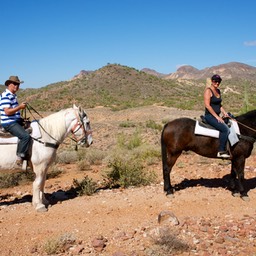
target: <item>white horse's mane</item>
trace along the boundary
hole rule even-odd
[[[42,126],[44,130],[44,131],[51,135],[54,138],[59,139],[61,135],[65,134],[67,128],[66,125],[65,120],[65,116],[70,110],[74,111],[74,109],[70,108],[61,110],[58,112],[51,114],[48,116],[43,118],[39,120],[40,126]]]

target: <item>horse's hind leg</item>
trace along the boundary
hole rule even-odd
[[[179,154],[172,155],[168,154],[167,160],[166,164],[163,165],[163,169],[164,187],[164,191],[166,191],[166,195],[168,196],[172,196],[174,192],[174,190],[172,186],[171,187],[171,182],[170,175],[172,168],[176,162],[178,158],[181,154],[182,153],[177,153]]]

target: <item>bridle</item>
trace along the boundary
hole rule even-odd
[[[76,112],[77,123],[71,128],[72,138],[70,138],[78,144],[80,144],[84,141],[86,141],[88,135],[92,133],[90,129],[90,123],[88,122],[86,122],[86,126],[84,122],[84,117],[86,117],[86,115],[83,111],[83,114],[79,113],[78,115]],[[82,135],[80,136],[76,136],[76,134],[81,128],[82,130]]]
[[[75,125],[71,128],[72,137],[68,137],[77,143],[78,144],[80,144],[86,141],[88,136],[88,135],[92,134],[92,131],[90,129],[90,124],[88,121],[86,124],[86,128],[84,122],[84,117],[86,117],[86,115],[83,110],[82,114],[78,111],[79,113],[75,112],[77,121]],[[47,147],[51,147],[57,149],[61,143],[56,139],[50,135],[38,121],[37,122],[38,124],[45,133],[53,139],[57,143],[44,142],[39,139],[35,138],[32,137],[33,140],[35,140],[40,143],[45,145]],[[38,113],[33,107],[28,104],[27,106],[29,111],[34,118],[36,120],[32,113],[30,109],[34,110],[42,119],[44,117]],[[83,133],[81,136],[77,137],[76,134],[81,128]]]

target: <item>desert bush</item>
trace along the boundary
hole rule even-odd
[[[98,165],[102,163],[102,161],[106,156],[106,152],[103,151],[95,148],[90,148],[90,150],[82,150],[82,149],[78,151],[78,157],[79,161],[86,161],[90,164],[94,165]]]
[[[140,160],[136,158],[120,155],[112,159],[108,164],[108,168],[103,175],[106,187],[121,187],[126,188],[130,186],[141,186],[148,185],[156,179],[155,173],[151,172],[145,172],[145,168]]]
[[[96,192],[97,188],[97,183],[92,180],[92,179],[87,176],[85,176],[85,178],[83,180],[79,181],[76,179],[73,180],[73,185],[76,192],[79,196],[86,195],[91,195]]]
[[[6,188],[13,187],[19,185],[20,177],[21,176],[17,173],[13,173],[15,174],[1,174],[0,177],[0,188]]]
[[[47,240],[44,245],[43,247],[44,251],[47,255],[54,255],[66,252],[68,248],[74,244],[75,244],[76,240],[76,238],[71,234],[64,234],[57,238],[52,238]]]
[[[161,154],[160,147],[157,147],[152,145],[144,144],[143,144],[139,147],[134,149],[133,151],[133,155],[138,159],[143,162],[147,165],[151,165],[159,163],[161,156]]]
[[[120,148],[125,148],[129,150],[131,150],[135,148],[140,146],[142,143],[142,139],[140,133],[137,131],[136,131],[131,135],[129,137],[129,135],[122,133],[118,135],[117,143]]]
[[[79,170],[82,171],[86,171],[91,169],[90,164],[87,160],[82,160],[78,162],[78,166],[77,164]]]
[[[160,131],[162,130],[162,125],[158,124],[154,121],[153,120],[149,120],[147,121],[146,122],[146,127],[149,128],[154,129]]]
[[[67,151],[63,151],[59,153],[57,153],[56,161],[55,162],[57,163],[68,164],[76,162],[78,160],[78,156],[77,151],[65,150]]]
[[[148,164],[152,164],[159,160],[160,154],[160,149],[155,149],[154,147],[142,142],[141,135],[138,130],[131,135],[120,134],[118,137],[118,142],[116,147],[105,159],[107,165],[107,169],[103,171],[104,182],[106,187],[121,187],[126,188],[130,186],[142,186],[150,184],[156,180],[156,173],[153,171],[147,171],[146,166]]]
[[[136,123],[135,125],[133,122],[126,120],[128,121],[123,122],[122,121],[119,125],[119,127],[129,128],[130,127],[136,127]]]
[[[146,250],[146,255],[151,256],[175,255],[182,253],[183,253],[189,250],[190,246],[178,238],[178,233],[174,231],[171,228],[167,227],[165,228],[160,228],[159,231],[159,235],[155,236],[152,237],[153,241],[154,244]]]
[[[58,177],[63,173],[64,173],[64,170],[56,165],[53,165],[53,167],[52,165],[46,175],[46,179],[52,179]]]
[[[4,173],[0,174],[0,188],[7,188],[17,186],[21,184],[22,184],[33,181],[34,179],[34,173],[32,172],[20,171],[22,172],[12,173]]]

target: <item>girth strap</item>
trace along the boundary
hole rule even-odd
[[[46,147],[50,147],[55,149],[59,149],[58,148],[60,144],[58,143],[56,143],[44,142],[38,139],[32,137],[33,140],[35,140],[40,143],[45,145]]]

